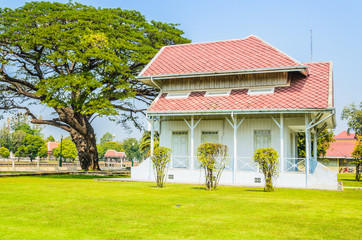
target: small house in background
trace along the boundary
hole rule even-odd
[[[120,160],[125,161],[123,160],[127,157],[126,156],[125,152],[118,152],[114,150],[107,150],[106,154],[105,152],[104,158],[105,158],[107,162],[109,160],[122,161]]]
[[[121,163],[120,164],[121,168],[126,166],[125,161],[126,156],[125,152],[118,152],[114,150],[107,150],[107,151],[104,156],[105,161],[108,165],[108,168],[117,162]]]
[[[54,157],[52,151],[59,146],[59,143],[57,142],[47,142],[47,151],[48,155],[47,160],[51,161],[52,160],[56,160],[56,159],[55,155]]]
[[[320,162],[331,169],[340,172],[346,172],[346,170],[350,170],[355,171],[355,165],[350,162],[353,161],[352,153],[356,142],[354,133],[347,134],[347,131],[343,131],[334,137],[335,142],[331,143],[330,148],[327,150],[325,158],[320,159]]]

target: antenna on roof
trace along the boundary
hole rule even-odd
[[[311,63],[313,60],[313,43],[312,39],[313,41],[312,35],[313,31],[312,33],[312,14],[311,12],[310,23],[311,23],[310,28],[310,49],[311,53],[310,51],[311,57]]]

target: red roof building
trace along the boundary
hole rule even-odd
[[[125,158],[126,156],[125,152],[118,152],[114,150],[107,150],[107,151],[104,156],[106,158]]]
[[[59,145],[59,143],[57,142],[47,142],[48,155],[49,154],[51,154],[53,149],[57,148]]]
[[[335,113],[333,97],[333,83],[332,62],[301,63],[256,36],[252,35],[243,39],[200,43],[183,44],[163,47],[140,73],[137,79],[152,87],[160,89],[160,93],[147,110],[152,136],[155,130],[159,132],[159,145],[171,148],[172,152],[169,173],[174,181],[198,183],[200,175],[195,172],[199,163],[195,159],[197,146],[205,142],[220,143],[227,146],[231,162],[224,170],[230,174],[222,180],[224,184],[255,184],[256,179],[260,179],[257,167],[253,164],[252,157],[256,149],[272,147],[278,151],[280,162],[280,186],[308,186],[308,178],[314,178],[313,173],[317,172],[327,177],[316,178],[313,184],[322,185],[321,179],[337,188],[337,174],[330,173],[318,164],[316,158],[317,146],[311,145],[311,135],[335,127]],[[297,155],[296,136],[299,132],[306,132],[306,159],[301,160]],[[147,167],[140,167],[139,174],[134,171],[134,175],[142,177],[152,172],[151,163]],[[304,173],[306,178],[299,178],[290,173]],[[151,156],[154,144],[151,136]]]
[[[347,134],[347,131],[343,131],[334,137],[335,141],[330,144],[330,148],[327,150],[325,158],[352,158],[352,153],[356,142],[354,133]]]

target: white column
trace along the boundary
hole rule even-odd
[[[151,158],[153,157],[154,153],[154,118],[152,115],[151,120],[151,132],[150,147],[150,151],[149,168],[149,179],[151,179],[152,173],[152,167],[153,167]]]
[[[193,170],[194,168],[194,127],[195,129],[194,124],[194,115],[192,115],[191,118],[191,125],[190,129],[191,133],[190,150],[191,151],[190,156],[190,169]]]
[[[12,165],[13,171],[15,168],[15,161],[16,160],[12,159]]]
[[[306,184],[306,188],[308,185],[308,178],[309,168],[310,150],[310,144],[309,127],[309,117],[307,113],[305,116],[305,156],[306,154],[305,162],[305,166]]]
[[[314,135],[313,150],[313,156],[316,161],[317,161],[318,156],[317,155],[317,144],[318,138],[317,131],[315,131],[313,137]]]
[[[281,167],[280,172],[283,173],[284,171],[284,121],[283,114],[280,114],[280,162],[281,160],[280,167]]]
[[[233,128],[234,132],[234,136],[233,143],[234,143],[233,150],[233,184],[235,184],[236,180],[237,161],[237,128],[238,130],[237,122],[237,118],[235,115],[234,120],[234,124]]]
[[[154,118],[152,115],[151,120],[151,132],[150,147],[150,156],[153,156],[154,150]]]

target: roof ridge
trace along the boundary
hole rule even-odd
[[[255,35],[251,35],[257,38],[259,40],[263,42],[263,43],[276,50],[280,53],[286,56],[292,60],[296,63],[300,65],[304,65],[301,62],[295,59],[279,49],[259,37]]]
[[[316,62],[304,62],[301,64],[307,64],[320,63],[331,63],[334,61],[318,61]]]
[[[164,46],[165,48],[178,46],[189,45],[204,44],[220,42],[225,42],[236,41],[245,40],[251,37],[255,37],[259,38],[255,35],[252,35],[252,34],[244,38],[240,38],[224,40],[217,40],[213,41],[199,42],[189,43],[177,44]]]

